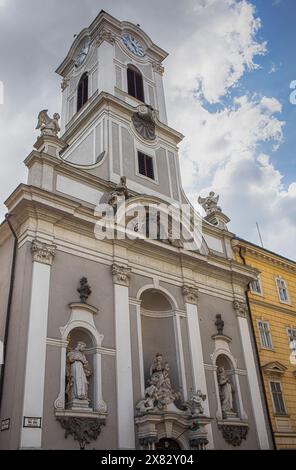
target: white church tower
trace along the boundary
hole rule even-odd
[[[62,112],[50,118],[46,109],[40,112],[38,121],[39,137],[25,163],[28,169],[28,182],[18,186],[6,202],[9,214],[0,228],[0,296],[0,340],[4,345],[4,364],[1,369],[1,420],[0,449],[157,449],[269,449],[272,444],[245,297],[247,284],[256,278],[257,271],[235,261],[231,243],[233,236],[227,229],[228,218],[218,205],[218,197],[213,194],[199,200],[207,213],[193,232],[194,243],[189,250],[184,235],[174,239],[172,232],[177,209],[188,202],[181,185],[178,146],[183,136],[168,125],[163,85],[164,61],[168,54],[158,46],[137,25],[119,21],[102,10],[92,24],[78,35],[57,72],[62,78]],[[106,212],[116,215],[120,212],[119,200],[131,208],[144,209],[145,236],[152,225],[148,208],[153,205],[163,212],[170,208],[167,238],[161,231],[161,214],[156,215],[156,238],[141,237],[141,223],[127,217],[135,237],[102,237],[98,235],[98,223],[106,214],[98,208],[103,204]],[[193,207],[185,224],[188,234],[193,223]]]

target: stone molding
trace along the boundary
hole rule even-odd
[[[242,441],[242,440],[246,440],[249,429],[248,425],[223,424],[218,424],[218,428],[222,433],[224,440],[230,445],[234,447],[237,447],[241,445]]]
[[[112,46],[113,44],[114,46],[116,37],[112,32],[105,29],[102,29],[99,33],[96,43],[98,47],[99,46],[105,41],[111,44]]]
[[[68,416],[58,416],[56,417],[65,431],[65,439],[69,434],[73,436],[74,440],[78,441],[81,450],[85,449],[86,445],[91,443],[91,441],[95,441],[99,435],[102,427],[106,422],[105,416],[104,418],[90,417],[82,417],[72,416]]]
[[[115,264],[112,265],[112,269],[113,283],[129,287],[131,268],[126,267],[115,263]]]
[[[182,292],[186,303],[196,304],[198,299],[198,289],[195,287],[184,285],[182,288]]]
[[[41,242],[37,240],[33,240],[31,247],[32,256],[34,262],[37,262],[48,265],[52,265],[56,250],[56,245],[51,245]]]

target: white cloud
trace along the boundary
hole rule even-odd
[[[255,37],[260,25],[260,20],[254,16],[254,6],[247,1],[223,0],[197,0],[194,4],[192,16],[195,21],[195,29],[174,52],[173,59],[170,63],[168,82],[178,94],[183,94],[184,90],[191,91],[195,90],[209,102],[216,103],[230,88],[236,84],[246,70],[258,67],[254,61],[255,55],[266,53],[266,43],[256,41]]]
[[[213,190],[219,193],[222,207],[232,220],[230,227],[236,234],[259,243],[255,221],[259,221],[265,247],[294,258],[294,241],[296,232],[296,183],[292,183],[286,191],[283,182],[283,176],[274,166],[270,155],[262,153],[262,144],[270,144],[270,152],[277,150],[283,140],[284,122],[278,117],[282,110],[281,104],[275,97],[242,95],[231,100],[231,92],[239,80],[248,69],[255,68],[255,55],[265,53],[266,44],[256,42],[256,34],[260,26],[260,21],[255,18],[255,10],[249,1],[207,0],[199,2],[195,10],[197,25],[197,31],[187,44],[181,44],[177,52],[178,60],[169,69],[172,78],[169,82],[170,114],[174,119],[174,126],[182,131],[186,137],[181,147],[181,166],[184,185],[192,201],[196,204],[198,193]],[[207,109],[204,99],[211,103],[217,102],[226,96],[231,104],[220,106],[219,111],[213,113]],[[199,93],[194,97],[192,91],[198,87]]]

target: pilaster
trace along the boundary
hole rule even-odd
[[[34,240],[31,247],[33,262],[33,268],[31,290],[31,297],[29,317],[29,323],[27,339],[27,348],[25,372],[25,380],[23,406],[23,411],[20,448],[42,448],[43,410],[45,369],[48,309],[51,267],[55,254],[55,246],[39,242],[38,240]]]
[[[193,377],[194,391],[201,390],[207,397],[204,403],[205,415],[210,416],[209,402],[204,365],[203,352],[197,305],[198,297],[198,288],[184,284],[182,290],[185,302],[185,306],[187,314],[187,322],[191,360],[191,364]],[[208,436],[209,444],[208,448],[210,449],[214,447],[213,442],[212,428],[210,423],[208,426]]]
[[[246,303],[239,300],[234,300],[233,307],[237,316],[241,339],[245,363],[248,374],[248,379],[253,412],[257,430],[257,433],[260,449],[269,449],[270,447],[267,430],[267,426],[263,409],[263,404],[259,384],[253,350],[247,317],[248,307]]]
[[[116,264],[112,264],[112,272],[114,287],[115,330],[116,346],[116,375],[117,397],[118,435],[118,449],[130,449],[135,448],[134,417],[133,389],[132,372],[131,341],[129,302],[129,292],[130,268]]]

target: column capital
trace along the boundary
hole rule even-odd
[[[246,302],[241,301],[237,300],[234,300],[233,303],[233,307],[238,317],[246,318],[248,313],[248,307],[246,303]]]
[[[186,303],[196,304],[198,299],[198,288],[192,286],[184,285],[183,284],[182,291],[183,295]]]
[[[161,75],[163,75],[164,71],[164,67],[160,64],[162,63],[157,62],[153,62],[152,65],[153,70]]]
[[[37,240],[33,240],[31,247],[32,256],[34,262],[37,262],[51,266],[54,258],[56,249],[56,245],[51,245],[41,242]]]
[[[116,37],[112,32],[105,29],[102,29],[99,33],[98,37],[96,41],[96,44],[99,46],[105,41],[114,46]]]
[[[130,276],[131,270],[132,269],[125,266],[119,265],[115,263],[115,264],[112,265],[112,269],[113,283],[129,287]]]

